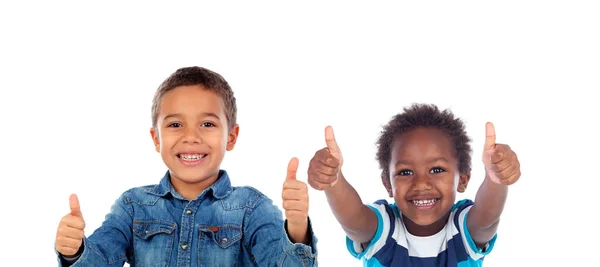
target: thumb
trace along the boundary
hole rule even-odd
[[[491,122],[487,122],[486,125],[486,137],[485,139],[484,150],[490,150],[494,148],[496,144],[496,135],[494,126]]]
[[[340,154],[341,152],[339,147],[335,139],[333,128],[331,126],[327,126],[325,129],[325,134],[326,144],[331,154]]]
[[[70,208],[71,212],[71,215],[78,217],[82,217],[82,212],[81,214],[80,206],[78,198],[76,194],[72,194],[69,199]]]
[[[299,162],[298,158],[294,157],[290,160],[290,161],[288,165],[287,172],[286,180],[294,180],[296,179],[296,175],[299,164]]]

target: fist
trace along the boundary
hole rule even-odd
[[[306,230],[308,219],[308,215],[309,201],[307,185],[303,182],[296,179],[296,175],[299,163],[298,158],[292,158],[288,165],[287,176],[283,186],[282,195],[283,203],[283,207],[285,211],[285,215],[288,222],[288,226],[295,225],[303,225]]]
[[[82,245],[84,234],[85,223],[82,214],[81,214],[79,202],[77,197],[74,193],[69,199],[71,212],[62,218],[59,224],[56,236],[56,250],[64,256],[69,257],[76,255]]]
[[[496,144],[496,136],[494,126],[491,122],[486,123],[486,136],[483,155],[483,161],[485,166],[486,174],[494,183],[505,185],[511,185],[518,181],[521,175],[519,162],[516,154],[508,145],[502,144]]]
[[[336,142],[333,130],[331,126],[327,126],[325,130],[325,138],[327,147],[317,151],[309,163],[308,174],[308,182],[314,189],[321,190],[325,190],[335,186],[340,176],[343,159],[341,152]]]

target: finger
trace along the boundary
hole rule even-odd
[[[291,210],[298,211],[302,211],[306,212],[308,209],[308,205],[307,201],[297,200],[287,200],[283,202],[282,207],[287,211],[293,211]]]
[[[292,190],[307,191],[307,187],[305,183],[301,181],[297,180],[286,180],[284,183],[283,189],[285,190],[287,189]]]
[[[61,219],[61,224],[66,225],[66,226],[81,230],[84,230],[85,226],[85,222],[81,217],[77,217],[71,214],[68,214]]]
[[[317,173],[324,175],[329,176],[335,177],[339,171],[339,168],[337,167],[332,167],[327,165],[323,163],[319,163],[321,164],[316,164],[311,171]]]
[[[307,212],[303,212],[292,210],[286,210],[285,213],[286,218],[288,221],[288,223],[304,223],[308,220],[307,216]]]
[[[325,157],[323,157],[318,159],[321,164],[327,167],[334,168],[336,169],[340,167],[340,163],[339,159],[332,155],[333,154],[329,154]]]
[[[84,231],[80,229],[79,229],[66,226],[64,227],[60,227],[58,230],[58,236],[61,236],[76,239],[83,239],[84,235]]]
[[[496,172],[501,172],[503,171],[512,165],[513,165],[514,161],[513,161],[507,157],[505,157],[502,155],[498,155],[494,154],[491,158],[491,163],[489,167],[490,170]]]
[[[503,180],[508,178],[516,173],[518,169],[513,165],[509,165],[508,167],[500,171],[494,172],[495,176],[498,177],[499,180]]]
[[[289,200],[304,200],[308,199],[308,193],[306,189],[284,189],[282,193],[282,198],[284,201]]]
[[[486,135],[484,147],[484,150],[489,150],[494,148],[496,143],[496,135],[494,126],[491,122],[487,122],[486,125]]]
[[[333,185],[330,183],[324,183],[317,181],[313,179],[309,179],[308,182],[311,187],[317,190],[325,190],[331,187]]]
[[[320,183],[326,184],[330,184],[336,181],[337,179],[338,178],[334,175],[331,175],[327,173],[323,173],[318,170],[311,170],[309,173],[309,177],[310,177],[309,181],[312,180],[314,180]]]
[[[294,180],[296,179],[296,175],[299,164],[299,162],[298,158],[294,157],[290,160],[290,161],[287,168],[287,173],[286,180]]]
[[[76,194],[72,194],[69,199],[69,201],[71,213],[73,216],[82,217],[80,206],[78,198]]]
[[[82,239],[79,239],[71,238],[63,236],[60,236],[56,238],[57,246],[60,246],[69,248],[78,249],[80,246],[82,242]]]
[[[520,178],[521,174],[521,170],[519,169],[518,168],[516,175],[515,173],[514,177],[512,177],[510,181],[512,182],[509,184],[513,184],[517,182]]]
[[[503,144],[496,144],[494,148],[491,150],[489,150],[491,163],[497,163],[501,161],[508,160],[512,159],[516,155],[511,149],[509,145]]]
[[[340,160],[330,153],[330,150],[326,147],[316,152],[312,159],[310,160],[309,165],[309,169],[314,167],[315,166],[324,165],[328,167],[335,168],[341,167],[340,166]]]
[[[520,176],[520,170],[517,170],[516,173],[513,174],[504,179],[502,179],[501,178],[500,183],[506,185],[511,185],[515,183],[519,180]]]
[[[502,171],[498,173],[497,174],[497,175],[500,179],[501,180],[507,179],[516,175],[520,175],[520,163],[517,161],[515,161],[511,163],[509,167]]]
[[[325,134],[326,144],[330,152],[330,153],[335,154],[341,153],[341,152],[335,138],[334,134],[333,129],[331,126],[327,126],[325,129]]]

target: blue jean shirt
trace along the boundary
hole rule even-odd
[[[175,191],[170,182],[168,170],[159,184],[133,188],[123,193],[113,206],[100,227],[83,240],[84,251],[71,266],[123,266],[126,261],[131,266],[284,266],[317,266],[317,241],[309,221],[310,246],[303,244],[294,244],[289,240],[281,211],[268,197],[252,187],[232,187],[227,172],[222,169],[215,183],[201,193],[196,200],[188,201]],[[59,256],[59,266],[66,266],[63,259]]]

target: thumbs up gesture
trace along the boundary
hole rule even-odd
[[[309,164],[308,175],[308,182],[314,189],[321,190],[325,190],[332,187],[337,183],[340,176],[343,159],[341,151],[336,142],[332,126],[327,126],[325,130],[325,139],[327,147],[324,148],[316,152]]]
[[[505,185],[510,185],[515,183],[519,179],[521,174],[520,169],[520,164],[516,154],[508,145],[502,144],[496,144],[496,135],[494,125],[489,122],[486,125],[486,136],[483,155],[483,160],[486,172],[486,177],[489,177],[494,183]]]
[[[85,223],[81,211],[77,195],[72,194],[69,200],[71,212],[62,218],[59,224],[56,236],[56,250],[64,256],[69,257],[75,256],[82,244],[84,236]]]
[[[299,163],[298,158],[292,158],[288,165],[286,180],[285,180],[282,191],[283,207],[285,211],[285,216],[287,220],[287,230],[291,241],[295,243],[307,243],[308,237],[308,210],[309,206],[308,191],[307,185],[303,182],[296,179],[296,175]]]

